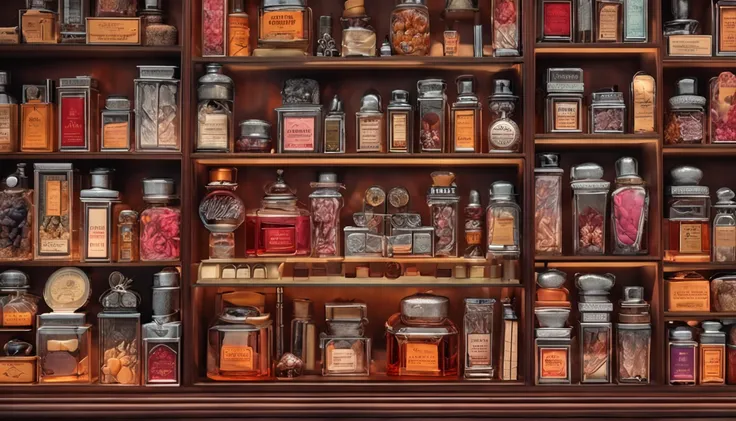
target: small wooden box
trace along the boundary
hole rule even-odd
[[[674,312],[709,312],[711,299],[710,288],[710,281],[703,279],[699,280],[666,280],[667,292],[667,311]]]
[[[37,356],[9,356],[7,357],[0,357],[0,384],[33,384],[37,382]]]

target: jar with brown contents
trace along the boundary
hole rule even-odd
[[[398,55],[409,55],[424,56],[429,54],[430,46],[430,36],[429,13],[425,0],[400,0],[393,11],[391,17],[391,23],[390,40],[394,53]]]

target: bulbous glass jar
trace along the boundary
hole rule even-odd
[[[16,261],[31,260],[33,256],[33,190],[28,188],[28,179],[25,173],[25,164],[18,164],[16,172],[5,179],[5,187],[0,193],[0,261]]]
[[[139,249],[141,261],[167,261],[180,259],[180,246],[181,212],[180,207],[172,204],[179,198],[174,193],[174,181],[170,179],[143,179],[144,193],[143,200],[146,204],[146,209],[141,212],[140,221],[140,245]]]
[[[399,0],[397,4],[392,12],[390,21],[391,29],[389,34],[393,52],[398,55],[404,55],[425,56],[429,54],[430,46],[430,20],[428,7],[426,5],[426,0]]]
[[[645,254],[647,250],[646,243],[646,222],[648,217],[649,199],[649,193],[642,178],[638,174],[638,164],[635,158],[625,157],[619,159],[616,163],[616,169],[617,175],[615,189],[611,194],[612,213],[611,226],[613,237],[613,253],[627,255]]]
[[[243,201],[234,193],[238,186],[237,181],[237,168],[218,168],[210,170],[209,175],[210,182],[206,187],[209,192],[199,205],[199,216],[205,227],[210,231],[209,246],[209,257],[225,259],[235,257],[235,231],[241,226],[245,219],[245,209]]]
[[[319,175],[319,181],[309,185],[316,190],[309,196],[311,213],[311,233],[312,257],[334,257],[340,255],[340,212],[344,204],[344,200],[339,190],[345,186],[337,182],[337,175],[333,173],[323,173]]]

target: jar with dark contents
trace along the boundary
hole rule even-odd
[[[405,55],[425,56],[429,54],[430,46],[430,26],[429,11],[426,5],[426,0],[400,0],[391,14],[391,23],[390,40],[394,54]]]
[[[145,0],[145,9],[139,12],[142,20],[143,36],[143,45],[150,46],[170,46],[177,45],[178,41],[178,32],[176,26],[164,24],[164,16],[161,4],[161,0]]]
[[[5,187],[0,193],[0,261],[16,261],[31,260],[33,256],[32,242],[33,238],[33,191],[28,188],[28,178],[25,174],[25,163],[17,164],[17,171],[5,179]]]
[[[340,211],[344,204],[343,198],[339,190],[344,189],[344,185],[337,182],[337,175],[333,173],[321,173],[317,182],[309,183],[315,191],[309,195],[311,211],[311,226],[312,232],[311,236],[312,252],[313,257],[335,257],[340,255]]]
[[[239,124],[240,128],[240,136],[235,143],[235,152],[257,152],[268,153],[272,151],[271,128],[270,123],[260,120],[251,119],[243,121]]]
[[[135,17],[137,13],[137,6],[138,0],[96,0],[96,17]]]
[[[174,193],[175,188],[173,179],[143,179],[144,193],[143,199],[147,206],[140,216],[140,261],[165,261],[178,260],[180,256],[180,245],[181,213],[180,208],[172,204],[178,198]]]
[[[706,98],[697,94],[697,80],[693,78],[684,78],[677,81],[677,95],[669,99],[670,110],[667,120],[664,136],[666,144],[702,144],[705,140],[705,112]]]

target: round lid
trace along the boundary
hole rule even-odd
[[[670,338],[674,340],[688,341],[693,339],[693,334],[691,330],[687,327],[681,326],[670,330]]]
[[[723,187],[719,189],[716,193],[718,200],[714,207],[719,208],[736,208],[736,202],[733,200],[736,195],[734,193],[732,189]]]
[[[379,186],[370,186],[364,193],[364,202],[368,205],[373,207],[377,207],[383,205],[386,199],[386,192]]]
[[[481,206],[481,204],[480,193],[476,190],[471,190],[470,194],[469,195],[469,206],[473,207],[477,207]]]
[[[270,320],[270,313],[261,313],[256,307],[248,306],[242,307],[226,307],[219,316],[220,320],[230,323],[249,325],[262,325],[267,324]]]
[[[561,156],[557,153],[540,153],[536,155],[539,168],[552,169],[559,169],[559,158]]]
[[[406,104],[408,105],[410,96],[409,92],[405,90],[396,90],[392,91],[392,99],[390,103],[390,105]]]
[[[222,67],[220,64],[212,63],[206,65],[206,74],[199,79],[198,96],[199,100],[232,100],[233,94],[233,80],[222,73]]]
[[[313,308],[313,304],[311,300],[307,299],[302,299],[298,298],[293,300],[294,312],[294,317],[303,318],[310,318],[312,314]]]
[[[94,188],[109,189],[111,185],[110,175],[114,170],[109,169],[105,168],[96,168],[90,171],[91,179],[91,187]]]
[[[252,119],[242,121],[239,125],[241,133],[241,137],[246,137],[266,139],[270,139],[271,128],[271,124],[262,120]]]
[[[585,163],[572,167],[571,174],[571,178],[573,181],[584,180],[599,180],[603,178],[604,174],[604,170],[600,165],[593,163]]]
[[[264,188],[265,196],[263,200],[266,201],[282,202],[291,201],[296,201],[296,190],[292,189],[285,181],[283,175],[285,170],[281,169],[277,169],[277,177],[276,181],[267,184]]]
[[[701,325],[704,331],[710,333],[720,332],[723,326],[720,322],[716,321],[704,321]]]
[[[153,288],[170,287],[175,287],[179,286],[179,279],[180,277],[179,272],[176,268],[171,267],[162,269],[160,272],[154,274],[153,279]]]
[[[401,313],[402,317],[413,319],[433,320],[440,321],[447,319],[449,307],[449,298],[427,293],[419,293],[414,295],[406,297],[401,300]]]
[[[560,288],[565,283],[566,279],[566,273],[556,269],[550,269],[537,275],[537,283],[543,288]]]
[[[616,161],[615,165],[617,180],[621,180],[625,179],[632,180],[642,180],[638,173],[638,164],[637,160],[631,157],[622,157]]]
[[[698,168],[691,166],[681,166],[672,169],[670,173],[671,177],[671,185],[669,191],[670,195],[675,196],[705,196],[709,195],[709,187],[700,185],[704,173]]]
[[[228,168],[214,168],[210,169],[209,174],[209,184],[221,185],[226,184],[236,184],[237,176],[237,169],[232,167]]]
[[[511,183],[504,181],[497,181],[492,184],[490,191],[490,199],[494,201],[507,200],[513,201],[514,191],[514,187]]]
[[[127,223],[136,222],[138,218],[138,212],[137,212],[133,210],[124,210],[120,212],[118,220],[119,223]]]
[[[319,197],[338,198],[342,197],[338,190],[344,188],[344,185],[338,182],[337,178],[337,174],[329,172],[325,173],[320,173],[317,182],[311,182],[309,187],[317,189],[308,197],[313,198]]]
[[[176,198],[174,180],[167,178],[152,178],[143,180],[143,190],[144,192],[143,199],[148,202],[161,200],[166,201]]]
[[[381,99],[379,94],[371,92],[373,93],[368,93],[362,97],[360,105],[360,112],[381,112]]]
[[[682,78],[677,83],[677,95],[670,98],[669,101],[670,107],[674,109],[695,108],[703,108],[706,104],[706,98],[701,96],[697,95],[697,79],[693,78]]]
[[[18,270],[6,270],[0,274],[0,289],[6,290],[9,289],[29,289],[29,282],[28,277],[25,273]]]
[[[46,303],[54,312],[72,313],[81,308],[87,303],[91,295],[90,281],[88,277],[82,270],[72,267],[65,267],[57,270],[49,277],[45,285],[43,296]]]

